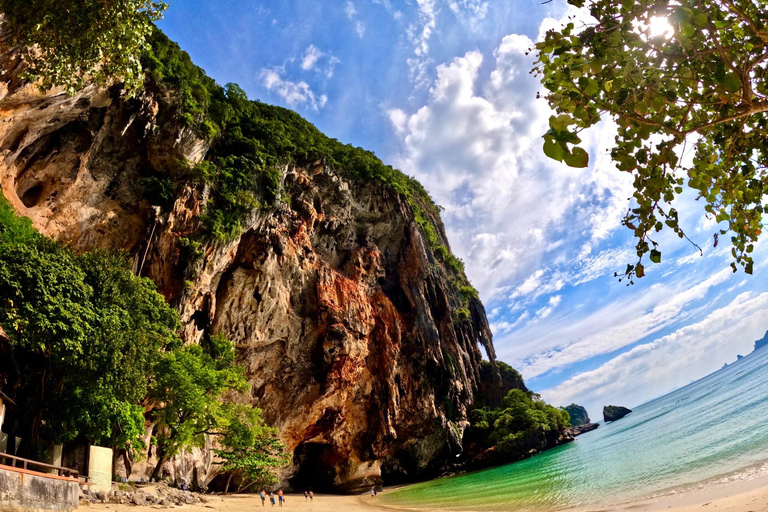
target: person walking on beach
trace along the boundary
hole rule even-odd
[[[306,502],[308,499],[308,491],[305,490],[304,492],[305,500]]]
[[[263,488],[262,491],[259,492],[259,496],[261,500],[263,508],[265,505],[266,498],[265,494],[265,490]]]
[[[279,507],[283,507],[284,497],[282,489],[279,489],[278,491],[278,495]]]
[[[312,490],[310,488],[309,493],[310,502],[311,501],[313,501],[314,494]]]
[[[272,508],[273,507],[275,506],[275,498],[273,493],[271,492],[270,491],[269,496]]]

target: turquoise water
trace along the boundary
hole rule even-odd
[[[386,493],[382,499],[392,504],[444,509],[508,511],[513,510],[558,510],[573,507],[596,507],[639,499],[757,467],[768,459],[768,347],[683,388],[635,408],[633,412],[619,421],[602,425],[596,430],[579,436],[575,442],[550,450],[526,460],[493,469],[412,485]]]

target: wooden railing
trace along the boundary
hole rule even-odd
[[[31,460],[18,457],[0,452],[0,465],[32,470],[29,466],[33,466],[36,468],[41,468],[44,470],[55,470],[58,476],[74,478],[75,479],[79,479],[79,472],[69,468],[51,465]],[[10,464],[5,461],[9,460]]]

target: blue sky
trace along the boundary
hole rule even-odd
[[[499,357],[521,370],[529,386],[557,405],[582,403],[595,418],[606,403],[634,406],[712,372],[749,350],[768,328],[767,243],[757,245],[755,276],[729,271],[729,246],[711,247],[715,223],[707,219],[693,193],[682,196],[678,208],[685,231],[703,248],[703,257],[692,245],[669,234],[660,236],[663,262],[648,269],[647,276],[628,288],[611,276],[632,261],[632,238],[619,221],[629,205],[631,177],[614,169],[606,153],[615,132],[610,122],[600,125],[584,138],[592,156],[589,169],[571,169],[545,158],[540,145],[550,112],[544,100],[534,99],[541,87],[529,73],[533,57],[525,53],[542,32],[568,15],[583,16],[558,0],[543,5],[538,1],[493,2],[482,0],[228,1],[174,0],[160,27],[219,83],[238,82],[252,98],[294,109],[331,137],[372,150],[383,160],[418,178],[445,209],[443,216],[454,253],[461,257],[488,310]]]

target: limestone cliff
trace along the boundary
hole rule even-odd
[[[590,423],[591,422],[587,412],[585,408],[574,403],[570,405],[563,408],[569,413],[570,421],[571,425],[574,427]]]
[[[633,411],[625,407],[621,406],[607,405],[609,406],[604,406],[603,413],[605,423],[615,421],[622,418]]]
[[[0,185],[9,202],[43,233],[82,251],[98,248],[126,250],[134,260],[136,273],[150,277],[180,312],[186,343],[196,343],[207,333],[223,333],[235,342],[253,388],[249,399],[277,429],[293,457],[282,478],[291,485],[350,491],[383,481],[393,482],[433,475],[461,450],[461,435],[480,380],[481,344],[495,369],[495,356],[484,308],[479,299],[462,297],[457,291],[456,274],[440,262],[417,219],[413,202],[382,184],[351,179],[320,160],[286,161],[280,167],[281,200],[273,207],[254,210],[241,234],[229,242],[202,242],[192,258],[185,241],[200,230],[200,216],[211,191],[205,186],[176,183],[173,205],[166,211],[147,200],[142,180],[180,163],[190,166],[206,157],[211,143],[175,120],[179,105],[173,94],[150,88],[140,98],[126,99],[118,88],[104,90],[90,85],[71,97],[55,90],[44,94],[20,78],[21,64],[14,50],[5,48],[0,56]],[[168,464],[171,475],[206,484],[214,475],[210,454],[195,451]],[[437,212],[424,208],[442,246],[448,246]],[[133,466],[135,479],[143,465]]]

